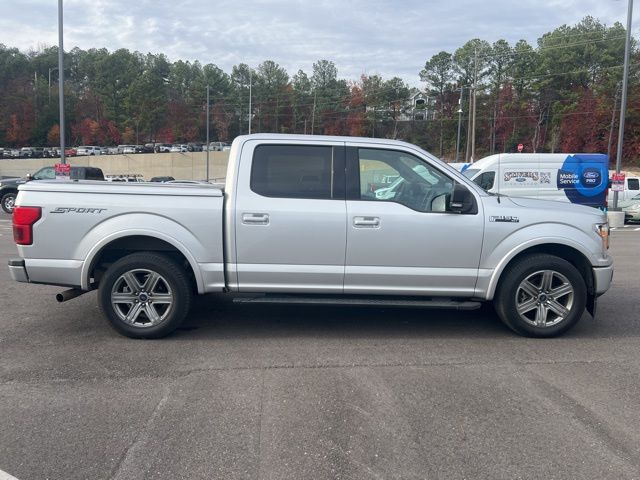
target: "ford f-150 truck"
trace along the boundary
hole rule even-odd
[[[597,297],[609,289],[614,269],[608,252],[609,230],[605,214],[596,209],[572,204],[490,194],[425,151],[413,145],[393,140],[343,137],[261,134],[237,137],[231,146],[226,185],[130,184],[83,181],[77,182],[32,181],[20,186],[13,215],[14,238],[21,258],[8,261],[13,280],[73,287],[57,295],[60,302],[96,288],[100,307],[117,332],[136,338],[162,338],[177,328],[188,314],[193,295],[219,291],[235,294],[235,301],[311,303],[472,309],[492,300],[499,316],[511,329],[523,335],[543,337],[558,335],[573,326],[587,309],[594,316]],[[376,196],[374,187],[388,177],[404,179],[392,195]]]

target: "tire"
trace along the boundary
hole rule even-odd
[[[494,301],[496,311],[503,322],[516,333],[525,336],[543,338],[558,336],[573,327],[580,319],[585,310],[587,301],[587,287],[581,274],[570,262],[556,256],[544,254],[533,254],[524,257],[513,263],[501,277]]]
[[[2,209],[5,213],[12,214],[17,194],[14,192],[10,192],[5,194],[4,194],[0,200],[0,202]]]
[[[128,255],[113,263],[107,270],[100,282],[98,293],[99,306],[115,330],[125,336],[132,338],[161,338],[171,333],[182,324],[190,309],[192,298],[192,285],[186,271],[169,257],[151,252],[141,252]]]

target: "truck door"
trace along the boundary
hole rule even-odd
[[[287,144],[268,142],[251,141],[244,144],[238,169],[234,218],[237,279],[239,292],[276,292],[343,293],[346,235],[346,221],[344,143],[331,142]]]
[[[417,156],[404,151],[347,144],[347,243],[345,277],[345,293],[375,294],[395,292],[399,295],[427,295],[472,296],[475,288],[482,245],[484,222],[481,202],[475,197],[477,208],[475,214],[460,214],[447,211],[450,197],[455,183],[452,177]],[[400,179],[393,192],[385,190],[382,195],[375,195],[378,189],[377,180],[382,175],[394,175]]]

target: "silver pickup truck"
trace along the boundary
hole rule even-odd
[[[386,139],[262,134],[237,137],[231,146],[226,185],[111,184],[103,182],[32,181],[20,187],[13,216],[14,236],[21,258],[8,261],[13,280],[73,287],[57,296],[60,302],[96,288],[100,307],[116,331],[134,338],[161,338],[176,329],[187,316],[194,293],[230,292],[236,301],[310,303],[473,309],[490,300],[503,322],[519,334],[541,337],[556,336],[573,326],[587,309],[594,316],[597,297],[609,288],[614,271],[608,251],[609,230],[605,214],[596,209],[564,203],[491,195],[417,146]],[[383,179],[394,178],[394,191],[376,196],[376,189],[388,188]]]

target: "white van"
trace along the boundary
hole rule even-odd
[[[527,197],[576,203],[601,208],[606,206],[608,182],[608,156],[603,154],[567,153],[557,154],[511,153],[491,155],[469,165],[462,173],[488,192],[517,197]]]

